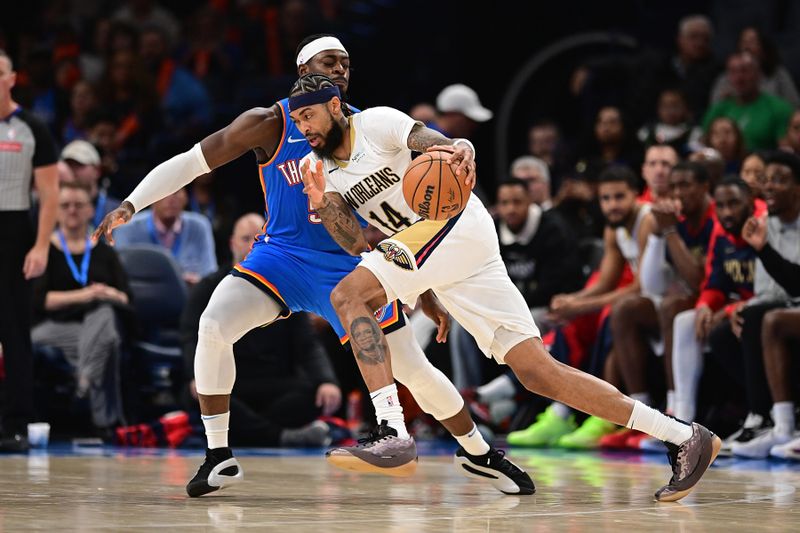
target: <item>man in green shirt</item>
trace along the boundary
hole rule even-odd
[[[771,149],[777,146],[779,139],[783,137],[793,110],[791,105],[783,99],[761,91],[759,86],[761,74],[757,60],[749,53],[737,53],[730,56],[727,62],[727,75],[733,89],[733,95],[720,101],[712,106],[705,115],[703,122],[704,131],[708,132],[709,126],[714,119],[721,116],[728,117],[735,121],[742,132],[748,150]]]

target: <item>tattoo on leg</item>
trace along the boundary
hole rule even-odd
[[[388,348],[378,325],[373,318],[367,317],[359,317],[352,321],[350,328],[351,336],[351,343],[355,354],[358,359],[368,364],[373,365],[381,364],[385,361]]]

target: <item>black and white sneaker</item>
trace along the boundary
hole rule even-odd
[[[227,487],[243,481],[243,470],[229,447],[223,448],[207,449],[205,461],[200,467],[195,475],[186,487],[187,494],[191,497],[198,497]]]
[[[742,444],[746,443],[768,432],[772,426],[771,422],[763,416],[749,412],[742,426],[735,432],[722,441],[722,445],[719,454],[722,457],[733,457],[733,446],[735,443]]]
[[[505,494],[522,495],[529,495],[535,493],[535,487],[533,481],[527,473],[505,457],[505,451],[492,448],[486,454],[478,456],[468,454],[463,447],[459,447],[455,455],[454,464],[465,476],[490,482],[494,487]]]

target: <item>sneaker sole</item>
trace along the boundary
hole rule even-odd
[[[408,477],[414,475],[417,469],[418,463],[418,458],[416,457],[411,461],[402,465],[394,467],[381,467],[373,465],[353,455],[328,455],[326,459],[328,463],[340,469],[362,473],[375,473],[395,477]]]
[[[683,491],[679,491],[661,498],[657,498],[656,501],[661,502],[675,502],[685,497],[696,487],[697,483],[696,483],[691,487]],[[722,445],[721,439],[717,436],[713,434],[712,441],[712,449],[710,458],[706,464],[705,469],[707,470],[716,458]]]

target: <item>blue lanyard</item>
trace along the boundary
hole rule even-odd
[[[155,244],[163,246],[163,245],[159,239],[154,223],[153,219],[152,214],[147,220],[148,229],[152,242]],[[182,232],[176,234],[171,250],[173,257],[177,257],[180,249],[181,245]]]
[[[105,214],[105,206],[107,202],[107,195],[104,189],[99,192],[99,193],[95,210],[95,214],[93,222],[93,226],[96,228],[99,226],[103,219]]]
[[[86,286],[88,282],[88,273],[92,249],[91,244],[91,238],[87,237],[85,248],[81,264],[81,270],[79,271],[71,253],[69,251],[63,232],[59,229],[57,231],[66,261],[74,279],[83,286]]]

